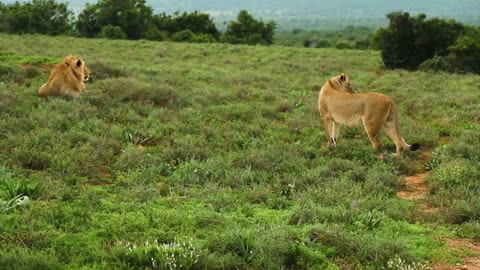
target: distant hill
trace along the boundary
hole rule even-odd
[[[472,24],[480,24],[480,5],[478,0],[404,0],[400,1],[382,0],[344,0],[340,1],[324,0],[197,0],[147,0],[148,5],[152,6],[156,12],[165,12],[170,15],[176,11],[200,11],[208,13],[215,19],[218,27],[222,28],[223,22],[234,19],[240,10],[245,9],[255,16],[265,21],[272,20],[277,21],[279,29],[304,28],[342,28],[347,25],[355,24],[374,27],[386,24],[385,13],[402,10],[413,14],[424,13],[429,17],[453,18],[462,22]],[[94,3],[94,0],[59,0],[65,2],[69,2],[71,9],[78,13],[82,10],[87,2]],[[15,2],[13,0],[7,0],[3,3]]]

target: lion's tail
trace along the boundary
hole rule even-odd
[[[403,137],[401,137],[399,129],[398,114],[397,108],[396,104],[392,101],[390,105],[390,112],[387,121],[385,130],[388,135],[394,142],[397,148],[397,153],[402,151],[405,150],[409,150],[414,151],[420,148],[420,144],[419,143],[407,144]]]

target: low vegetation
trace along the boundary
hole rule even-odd
[[[420,269],[438,263],[458,263],[468,251],[448,248],[445,238],[480,238],[479,209],[480,172],[479,76],[384,69],[379,52],[275,46],[249,46],[214,43],[202,44],[74,38],[0,34],[0,201],[0,268],[7,269],[398,269]],[[408,141],[421,143],[423,150],[396,157],[394,145],[387,139],[382,154],[373,150],[361,127],[343,129],[337,148],[327,148],[316,105],[319,89],[328,78],[341,72],[348,73],[357,92],[376,91],[390,95],[399,104],[401,132]],[[61,61],[65,55],[75,55],[83,58],[93,73],[85,94],[76,99],[39,98],[36,91],[47,80],[52,63]],[[407,201],[395,196],[404,176],[422,172],[426,167],[430,172],[428,193],[420,201]],[[425,212],[425,204],[435,210]]]

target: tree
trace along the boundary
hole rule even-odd
[[[419,61],[418,64],[415,55],[415,42],[414,19],[410,18],[409,13],[393,12],[386,15],[390,21],[387,28],[380,28],[379,33],[380,33],[376,38],[378,43],[380,43],[382,47],[382,51],[381,53],[383,62],[387,67],[394,68],[403,68],[412,69],[418,67]],[[422,16],[417,19],[422,19]]]
[[[151,27],[153,16],[153,9],[146,5],[146,0],[101,0],[97,3],[92,5],[88,4],[82,13],[79,15],[77,23],[77,28],[82,35],[89,37],[96,37],[104,27],[110,25],[120,27],[127,36],[128,39],[138,39],[143,37],[145,32]]]
[[[103,27],[100,22],[98,8],[96,4],[94,5],[87,3],[85,9],[78,15],[78,19],[76,25],[77,29],[82,36],[87,37],[96,37],[101,31]]]
[[[25,33],[38,33],[50,35],[55,35],[64,34],[72,30],[72,18],[73,12],[69,10],[67,4],[63,3],[58,3],[54,0],[31,0],[33,2],[25,3],[16,2],[10,5],[0,5],[0,31],[4,32],[20,34]]]
[[[177,15],[180,13],[175,13],[174,16],[168,15],[164,13],[159,14],[154,16],[153,23],[159,30],[167,32],[172,35],[172,34],[189,29],[192,33],[197,35],[202,34],[206,34],[211,36],[218,40],[220,33],[216,27],[213,21],[208,14],[200,13],[196,11],[195,12],[189,13],[184,12],[182,15]]]
[[[444,20],[436,18],[431,19],[426,21],[422,20],[417,24],[415,45],[416,51],[416,57],[422,62],[435,56],[446,56],[449,52],[447,48],[451,45],[454,44],[456,39],[463,34],[465,29],[463,25],[452,20]]]
[[[445,56],[450,53],[448,47],[455,43],[457,39],[465,33],[465,26],[452,20],[444,20],[436,18],[426,20],[426,16],[423,13],[415,17],[410,17],[409,13],[393,12],[386,15],[390,21],[387,28],[380,28],[376,33],[374,37],[374,47],[382,49],[382,58],[385,65],[390,68],[396,68],[417,69],[422,62],[437,56]]]
[[[238,44],[264,44],[269,45],[273,43],[273,36],[276,25],[275,22],[271,21],[266,24],[261,21],[255,20],[246,10],[242,10],[239,14],[236,21],[231,21],[228,26],[226,31],[222,38],[222,40],[229,43]]]

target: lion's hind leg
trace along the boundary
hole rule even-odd
[[[381,130],[381,126],[379,126],[376,122],[364,119],[363,120],[363,125],[368,137],[369,138],[371,142],[373,147],[377,150],[381,150],[383,144],[381,140],[380,134]]]

